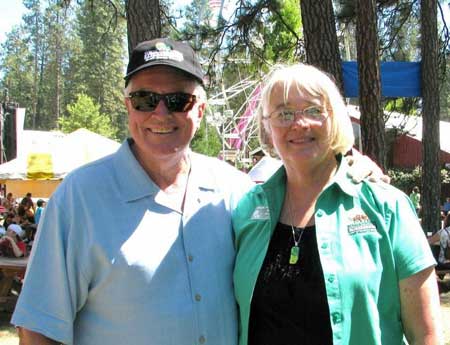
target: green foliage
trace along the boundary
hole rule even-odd
[[[399,169],[394,169],[388,170],[388,175],[391,179],[391,184],[401,190],[405,193],[409,195],[409,194],[414,186],[421,186],[421,179],[422,171],[421,167],[417,167],[411,171],[407,171]]]
[[[115,130],[111,123],[110,119],[106,116],[100,113],[100,106],[95,104],[92,98],[83,93],[77,95],[77,98],[76,102],[67,106],[68,116],[60,118],[58,122],[62,131],[66,133],[72,132],[80,128],[84,128],[115,140]]]
[[[28,108],[32,104],[33,86],[33,58],[31,54],[27,43],[24,38],[24,32],[23,28],[16,27],[11,32],[7,34],[7,38],[0,51],[0,56],[1,60],[0,65],[3,75],[1,82],[1,87],[8,90],[10,100],[19,104],[19,106]]]
[[[301,19],[299,1],[297,0],[288,0],[280,2],[279,16],[275,13],[271,14],[268,19],[268,25],[264,26],[264,33],[265,39],[264,48],[265,50],[264,55],[267,61],[272,63],[283,62],[295,62],[298,58],[298,37],[301,37]]]
[[[191,143],[191,147],[193,151],[204,154],[208,156],[217,157],[219,153],[222,148],[221,140],[215,128],[207,123],[204,118],[198,130]]]
[[[76,94],[83,93],[90,96],[100,107],[100,112],[110,118],[115,127],[115,137],[122,139],[127,136],[127,118],[122,96],[126,33],[124,17],[117,16],[118,22],[113,22],[117,11],[122,9],[123,1],[98,1],[63,2],[56,0],[25,0],[24,4],[28,10],[23,17],[23,23],[7,35],[7,39],[0,51],[0,65],[2,72],[0,86],[9,90],[10,99],[26,109],[25,128],[52,130],[58,127],[58,118],[66,115],[67,105],[76,102]]]
[[[414,186],[421,186],[422,169],[423,168],[419,166],[411,170],[392,169],[388,171],[388,175],[391,179],[391,184],[396,187],[403,191],[404,193],[409,194]],[[441,184],[450,184],[450,171],[446,169],[441,169],[440,173],[441,177]]]
[[[112,123],[117,125],[116,131],[119,138],[124,139],[127,133],[126,121],[127,117],[123,102],[122,90],[124,86],[123,79],[123,63],[125,55],[125,47],[124,43],[125,33],[125,22],[122,18],[113,26],[111,20],[114,14],[114,9],[109,2],[97,2],[95,8],[86,0],[77,11],[77,30],[81,45],[81,53],[77,61],[79,69],[76,75],[79,87],[76,92],[84,92],[100,105],[100,112],[110,117]]]

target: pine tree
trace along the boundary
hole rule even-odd
[[[83,92],[90,96],[100,107],[100,112],[108,116],[113,124],[117,126],[117,137],[121,139],[125,138],[127,134],[126,119],[126,112],[123,102],[123,96],[122,92],[124,85],[123,78],[124,72],[123,68],[125,51],[124,47],[125,27],[125,21],[118,18],[117,25],[112,25],[111,20],[114,15],[114,8],[107,3],[98,2],[95,7],[90,6],[89,2],[84,2],[77,11],[77,19],[78,34],[81,42],[81,55],[77,62],[80,69],[77,78],[78,87],[77,92]]]
[[[78,94],[76,102],[67,106],[68,117],[58,119],[61,130],[66,133],[70,133],[80,128],[84,128],[104,136],[114,139],[115,137],[115,129],[112,125],[110,119],[106,116],[102,115],[100,111],[100,106],[95,104],[91,98],[85,94]]]

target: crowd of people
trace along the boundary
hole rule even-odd
[[[17,257],[27,256],[31,250],[39,221],[46,203],[44,200],[40,199],[35,204],[32,198],[32,193],[28,193],[18,202],[12,193],[7,193],[6,197],[0,201],[2,208],[2,212],[0,216],[0,256]]]

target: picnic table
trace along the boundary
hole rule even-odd
[[[11,311],[14,309],[17,299],[17,295],[12,294],[11,292],[14,282],[14,278],[19,274],[24,274],[27,266],[28,257],[16,258],[0,257],[0,309]]]

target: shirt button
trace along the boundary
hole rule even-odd
[[[332,283],[333,283],[334,279],[335,279],[334,275],[330,275],[328,279],[329,282]]]
[[[318,210],[316,214],[318,217],[322,217],[323,215],[323,211],[322,210]]]
[[[327,249],[328,248],[328,244],[329,243],[326,242],[322,243],[321,248],[323,249]]]
[[[204,344],[206,342],[206,338],[204,336],[200,336],[199,338],[199,342],[200,344]]]
[[[195,296],[195,300],[198,301],[202,300],[201,299],[201,295],[200,294],[196,294]]]
[[[192,262],[194,258],[193,257],[192,255],[188,255],[188,261],[191,262]]]
[[[343,321],[343,317],[341,313],[337,312],[333,312],[332,315],[333,324],[337,324],[342,322]]]

